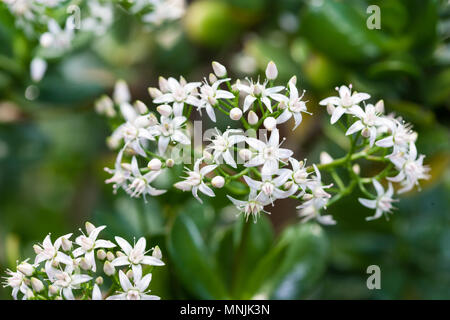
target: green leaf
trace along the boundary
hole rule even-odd
[[[197,298],[202,299],[227,299],[228,297],[224,285],[218,276],[217,267],[214,260],[210,256],[206,246],[196,225],[190,218],[181,212],[176,219],[172,227],[168,237],[168,249],[172,263],[177,271],[177,275],[185,288]]]

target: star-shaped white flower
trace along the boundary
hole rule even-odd
[[[393,147],[393,152],[389,156],[397,154],[399,152],[406,152],[408,147],[411,142],[415,143],[417,137],[417,133],[412,130],[412,125],[403,123],[396,119],[392,119],[385,117],[383,120],[384,125],[388,128],[388,132],[391,134],[387,137],[377,141],[375,144],[380,147],[387,148]]]
[[[214,110],[214,106],[218,105],[218,99],[234,99],[234,94],[228,91],[218,89],[219,85],[223,83],[230,80],[228,77],[227,79],[223,79],[215,81],[212,85],[209,85],[205,78],[204,84],[200,88],[199,101],[197,105],[197,110],[201,113],[202,109],[205,109],[210,119],[214,122],[216,122],[216,118]]]
[[[131,167],[126,165],[122,164],[123,153],[125,149],[121,149],[118,154],[115,163],[114,169],[104,168],[104,170],[113,176],[105,181],[106,184],[113,183],[113,188],[115,194],[119,188],[126,188],[126,183],[131,176]]]
[[[45,261],[45,269],[48,276],[51,277],[55,270],[52,266],[52,264],[57,263],[62,263],[66,265],[73,265],[73,260],[69,256],[64,253],[59,251],[62,243],[63,238],[69,239],[71,237],[72,233],[59,237],[52,245],[50,234],[47,235],[41,245],[37,247],[39,251],[35,258],[34,264],[38,264]]]
[[[246,112],[253,104],[258,98],[267,108],[271,113],[273,112],[272,105],[270,99],[278,101],[282,100],[283,95],[278,93],[285,88],[282,86],[278,86],[267,88],[266,87],[268,83],[267,79],[264,83],[256,82],[256,83],[249,79],[248,78],[249,85],[242,84],[241,82],[236,83],[236,88],[247,95],[244,101],[243,112]]]
[[[133,273],[134,275],[142,273],[142,264],[156,266],[163,266],[164,262],[152,256],[146,256],[146,241],[144,237],[141,237],[138,241],[133,248],[125,239],[116,236],[115,239],[116,241],[123,251],[125,255],[117,258],[112,261],[111,265],[115,267],[129,265],[132,267]]]
[[[376,111],[375,107],[371,104],[367,104],[364,112],[361,108],[356,108],[353,110],[356,117],[360,119],[353,123],[347,131],[345,135],[350,135],[354,133],[362,130],[362,136],[369,138],[371,148],[373,146],[377,137],[377,127],[382,125],[384,121],[380,118],[378,113]]]
[[[326,208],[328,202],[328,198],[312,198],[296,208],[301,210],[299,212],[299,217],[302,218],[302,222],[306,222],[312,219],[314,219],[321,224],[326,225],[332,225],[336,224],[336,222],[331,215],[321,215],[321,210]]]
[[[375,179],[373,179],[373,184],[375,189],[377,193],[377,197],[375,200],[371,199],[367,199],[361,198],[358,199],[361,204],[366,207],[371,209],[375,209],[376,211],[375,215],[371,217],[366,218],[367,221],[374,220],[379,218],[385,213],[390,213],[393,208],[392,203],[398,200],[392,198],[394,191],[391,183],[390,183],[387,191],[385,193],[383,186]]]
[[[264,207],[270,203],[261,196],[255,189],[251,189],[249,195],[248,200],[244,201],[235,199],[228,195],[227,196],[231,202],[235,205],[239,212],[244,214],[245,220],[248,221],[249,216],[252,215],[255,223],[256,223],[258,217],[260,216],[261,212],[269,214],[271,213],[266,211],[265,212]]]
[[[235,129],[228,129],[221,135],[216,127],[217,134],[211,139],[212,144],[211,144],[206,148],[213,151],[214,162],[217,162],[221,156],[226,163],[234,168],[237,168],[237,164],[233,157],[234,152],[233,147],[236,144],[244,142],[246,139],[241,130]]]
[[[271,133],[270,139],[265,143],[255,138],[247,138],[246,141],[252,148],[256,150],[256,155],[249,161],[244,165],[247,167],[253,167],[263,165],[261,173],[265,175],[275,174],[279,168],[279,162],[283,162],[291,157],[294,151],[288,149],[280,148],[279,137],[279,129],[274,129]]]
[[[330,104],[335,106],[331,118],[331,124],[333,124],[339,120],[344,113],[355,114],[355,110],[359,108],[359,103],[370,98],[370,95],[366,93],[351,92],[351,86],[342,86],[337,90],[339,93],[339,97],[335,96],[327,98],[322,100],[319,104],[326,106]]]
[[[101,231],[107,227],[105,226],[101,226],[95,228],[88,233],[88,236],[84,235],[80,235],[75,239],[75,243],[79,245],[80,247],[74,250],[73,253],[74,257],[78,257],[83,255],[87,262],[91,267],[92,271],[96,272],[95,249],[104,248],[112,248],[116,245],[110,241],[106,240],[96,239]]]
[[[56,286],[61,289],[62,296],[68,300],[75,300],[72,290],[80,288],[80,284],[90,281],[92,278],[91,276],[83,274],[74,274],[74,270],[73,265],[66,265],[65,269],[56,271],[53,276],[50,280],[52,281],[54,286]]]
[[[19,271],[14,272],[8,269],[6,271],[7,277],[3,277],[5,281],[4,280],[3,286],[6,287],[11,287],[12,289],[12,297],[16,300],[17,300],[17,296],[19,292],[20,292],[25,295],[29,289],[27,285],[26,284],[26,276],[22,273]]]
[[[183,124],[186,122],[186,118],[182,116],[178,116],[171,118],[161,116],[160,120],[160,124],[154,126],[151,132],[154,136],[158,136],[158,149],[160,154],[163,155],[165,152],[170,142],[176,142],[184,145],[188,145],[191,143],[189,138],[185,134],[182,129]]]
[[[132,176],[129,178],[131,182],[125,190],[131,197],[140,197],[142,194],[146,201],[146,195],[157,196],[162,194],[167,191],[154,188],[149,184],[152,182],[159,176],[162,171],[161,170],[155,171],[150,171],[143,175],[140,170],[138,164],[136,157],[132,157],[131,168]]]
[[[312,114],[307,111],[306,103],[302,100],[304,93],[300,96],[296,87],[293,82],[289,82],[289,98],[283,95],[275,96],[274,100],[281,98],[283,99],[278,102],[282,102],[286,105],[284,107],[285,109],[277,119],[277,124],[283,123],[287,121],[292,117],[294,117],[295,124],[293,130],[294,130],[301,124],[302,120],[302,112]]]
[[[123,292],[119,292],[118,294],[108,297],[107,300],[158,300],[161,298],[154,295],[150,295],[146,294],[151,291],[147,289],[151,281],[152,275],[150,273],[142,277],[142,272],[140,268],[139,270],[133,271],[133,285],[123,271],[119,270],[119,279]]]

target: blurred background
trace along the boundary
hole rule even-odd
[[[342,156],[342,136],[334,130],[318,101],[333,94],[335,86],[352,83],[356,90],[371,93],[373,101],[384,99],[387,112],[395,112],[411,123],[419,134],[418,151],[427,155],[425,162],[432,167],[432,179],[422,184],[422,191],[403,195],[391,220],[364,221],[371,211],[357,204],[357,193],[328,210],[339,223],[322,229],[319,252],[311,252],[308,258],[317,259],[305,268],[305,280],[293,290],[272,294],[272,298],[361,299],[450,299],[450,293],[450,111],[450,6],[448,1],[427,0],[353,1],[321,0],[199,0],[187,2],[183,18],[150,31],[118,7],[116,20],[106,34],[94,41],[82,41],[63,57],[50,60],[46,76],[37,85],[30,80],[29,65],[37,43],[14,26],[13,18],[4,5],[0,3],[0,274],[17,261],[33,255],[32,244],[41,241],[49,231],[55,236],[74,231],[86,221],[109,225],[105,235],[120,235],[128,238],[144,235],[161,246],[168,266],[155,272],[152,292],[164,298],[209,298],[222,296],[198,288],[188,281],[208,281],[189,273],[189,264],[207,274],[216,270],[227,280],[229,266],[221,263],[228,252],[223,238],[232,237],[239,224],[230,223],[236,213],[220,193],[217,201],[200,206],[189,195],[174,191],[149,201],[129,199],[123,192],[113,196],[111,185],[103,185],[107,176],[103,168],[113,166],[115,154],[107,149],[105,139],[110,133],[106,120],[94,112],[94,101],[103,93],[110,94],[116,79],[124,79],[129,83],[133,98],[151,104],[146,88],[157,85],[158,76],[183,76],[189,81],[198,81],[211,72],[211,61],[216,60],[227,66],[234,77],[259,76],[271,59],[278,65],[280,83],[296,74],[298,87],[306,90],[307,107],[315,116],[305,116],[302,125],[292,134],[288,125],[283,128],[290,148],[295,149],[297,158],[318,162],[320,151],[326,150],[334,157]],[[254,233],[254,257],[249,258],[248,265],[273,246],[274,238],[287,226],[298,222],[294,203],[287,200],[274,208],[269,219],[261,219],[260,231]],[[177,233],[198,232],[205,240],[198,252],[189,257],[184,272],[179,266],[187,258],[177,256],[170,233],[177,227]],[[382,268],[381,290],[368,290],[366,267],[375,264]],[[380,7],[381,29],[368,29],[367,24],[369,4]],[[179,224],[168,223],[173,212],[184,213],[191,222],[186,230]],[[9,298],[9,291],[0,287],[0,299]],[[362,167],[369,172],[378,168]],[[218,125],[226,127],[226,119]]]

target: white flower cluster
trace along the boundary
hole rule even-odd
[[[63,300],[85,299],[100,300],[104,299],[119,300],[159,299],[159,297],[149,294],[148,288],[151,280],[152,274],[148,272],[144,275],[143,266],[163,266],[161,250],[157,246],[146,251],[146,240],[142,237],[133,246],[121,237],[115,237],[119,250],[114,242],[97,238],[105,226],[96,227],[88,221],[85,226],[86,234],[82,233],[72,241],[72,233],[61,236],[52,242],[50,234],[46,236],[42,243],[33,246],[36,256],[33,263],[28,259],[18,264],[16,271],[7,270],[8,277],[4,277],[4,287],[12,287],[12,297],[17,300],[20,294],[24,300]],[[112,286],[108,291],[100,289],[104,282],[104,276],[112,278]],[[97,266],[98,262],[103,264],[102,273]],[[106,292],[114,293],[108,297]],[[146,254],[152,252],[151,256]]]
[[[114,176],[105,182],[113,184],[114,190],[121,188],[133,197],[163,194],[166,190],[157,190],[149,184],[163,171],[174,167],[173,151],[191,144],[188,132],[188,122],[192,109],[196,109],[200,115],[206,114],[212,122],[216,122],[216,113],[219,112],[240,123],[234,128],[228,128],[223,132],[214,127],[209,137],[202,140],[209,143],[200,154],[194,150],[186,163],[186,176],[174,184],[174,188],[191,192],[198,201],[202,202],[199,192],[209,197],[215,197],[215,189],[226,188],[229,193],[228,198],[247,218],[252,215],[255,221],[261,212],[266,212],[265,207],[280,199],[293,198],[303,202],[298,207],[300,216],[305,220],[314,219],[324,224],[335,224],[334,219],[329,215],[321,215],[321,211],[330,203],[349,193],[341,183],[335,199],[330,193],[333,184],[323,185],[320,169],[330,170],[339,165],[353,166],[352,161],[361,158],[368,159],[380,150],[393,147],[393,152],[381,161],[390,160],[398,171],[398,175],[390,180],[402,183],[403,188],[400,192],[409,190],[421,179],[426,179],[428,169],[422,165],[423,155],[416,160],[417,154],[414,143],[417,135],[397,119],[381,115],[384,109],[383,102],[365,106],[365,111],[358,105],[370,96],[364,93],[351,93],[351,88],[343,86],[339,89],[340,96],[327,98],[320,103],[327,106],[333,125],[346,113],[350,120],[357,119],[346,131],[347,135],[356,135],[352,149],[345,158],[335,161],[330,157],[328,163],[306,167],[305,162],[295,159],[293,150],[280,147],[285,138],[281,139],[278,126],[293,117],[294,129],[301,124],[304,112],[310,114],[303,99],[296,86],[296,76],[292,77],[286,86],[274,86],[279,71],[272,61],[266,66],[266,80],[238,80],[232,84],[223,65],[213,61],[213,72],[202,82],[188,82],[183,78],[159,78],[159,88],[148,88],[155,107],[149,108],[140,100],[131,105],[129,87],[121,80],[116,85],[112,99],[104,95],[96,104],[97,111],[116,120],[119,110],[123,123],[118,126],[108,140],[110,147],[120,148],[114,169],[105,169]],[[377,200],[370,199],[361,203],[377,210],[376,218],[383,212],[390,212],[391,187],[386,194],[379,188],[378,177],[373,179],[378,195]],[[356,184],[365,190],[364,185],[368,181],[351,172]],[[131,163],[124,162],[124,155],[131,155]],[[147,167],[138,166],[142,159],[146,161]],[[246,199],[239,199],[244,194]],[[363,151],[356,152],[357,147]]]
[[[47,68],[46,59],[62,56],[71,49],[77,33],[90,33],[98,37],[106,33],[115,20],[115,5],[121,1],[105,0],[78,1],[75,5],[71,2],[60,0],[3,0],[10,12],[14,15],[16,26],[20,28],[30,37],[39,39],[40,46],[38,55],[34,58],[30,66],[31,77],[33,81],[38,82],[43,78]],[[150,25],[159,25],[166,21],[178,20],[185,13],[185,5],[184,0],[135,0],[126,2],[131,4],[130,13],[142,15],[142,21]]]

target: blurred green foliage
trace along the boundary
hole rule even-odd
[[[450,298],[450,157],[449,134],[450,86],[450,7],[446,1],[424,0],[357,1],[317,0],[306,1],[284,0],[200,0],[191,2],[181,24],[166,25],[150,33],[125,13],[104,37],[91,45],[85,40],[63,58],[51,61],[46,77],[36,87],[40,95],[33,101],[25,99],[24,92],[32,83],[27,69],[37,44],[15,28],[12,17],[0,3],[0,272],[32,254],[31,245],[42,240],[48,231],[58,235],[75,230],[86,219],[109,226],[105,234],[129,237],[145,235],[152,245],[160,244],[167,266],[155,271],[151,289],[163,298],[248,298],[257,297],[281,299],[316,298],[340,299],[344,298],[423,299]],[[340,156],[340,137],[318,115],[324,111],[317,107],[317,101],[331,93],[336,85],[352,83],[357,90],[368,92],[376,99],[384,98],[387,111],[394,111],[413,123],[419,134],[418,149],[427,155],[427,161],[432,167],[432,181],[423,187],[423,192],[404,196],[390,221],[380,220],[368,223],[363,219],[370,213],[356,203],[357,193],[330,209],[339,224],[323,229],[314,224],[299,225],[293,204],[275,210],[256,224],[245,224],[249,232],[244,246],[239,246],[243,224],[220,194],[216,201],[198,205],[189,195],[174,191],[146,203],[129,199],[123,194],[113,195],[110,186],[103,185],[103,166],[112,166],[113,154],[106,150],[104,141],[108,133],[106,122],[93,112],[93,100],[111,87],[118,77],[130,82],[133,97],[148,102],[147,87],[156,85],[158,75],[175,76],[182,74],[192,81],[207,73],[212,59],[231,66],[231,71],[238,76],[261,74],[269,60],[276,61],[282,81],[297,74],[299,87],[307,90],[308,108],[316,115],[312,121],[307,118],[295,134],[297,154],[316,162],[320,151],[325,149],[336,158]],[[382,290],[368,290],[366,268],[373,264],[380,265],[382,273]],[[369,30],[366,25],[368,5],[378,5],[381,10],[381,29]],[[248,57],[256,65],[254,70],[243,70],[237,61],[240,56]],[[7,298],[8,292],[0,288],[0,298]],[[377,169],[363,166],[363,173]]]

